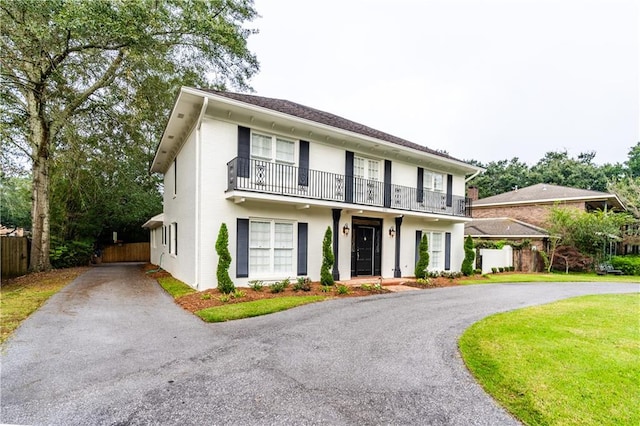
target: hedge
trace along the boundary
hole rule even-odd
[[[631,256],[627,255],[628,256],[616,256],[612,257],[611,262],[612,266],[616,269],[622,270],[625,275],[631,275],[640,276],[640,256],[635,255]]]

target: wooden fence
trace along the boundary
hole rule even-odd
[[[142,243],[128,243],[119,245],[107,246],[102,252],[102,263],[127,262],[150,262],[150,246],[149,242],[144,242]]]
[[[28,239],[25,237],[1,237],[0,240],[1,274],[2,278],[8,278],[23,275],[27,273],[28,265]]]

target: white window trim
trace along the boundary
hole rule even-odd
[[[250,280],[258,279],[259,280],[279,280],[289,278],[294,279],[297,275],[297,255],[298,251],[297,242],[297,221],[293,220],[274,218],[252,217],[249,220],[249,239],[248,243],[249,249],[248,263],[249,275]],[[251,227],[254,222],[270,222],[270,266],[271,270],[267,272],[252,273],[251,268],[251,250],[252,246],[251,235]],[[287,272],[274,272],[275,260],[275,223],[284,223],[292,225],[292,243],[291,254],[292,262],[291,264],[292,270]]]
[[[293,139],[268,132],[264,132],[259,130],[251,130],[250,151],[250,158],[254,160],[263,161],[278,164],[282,164],[294,166],[298,166],[299,157],[298,153],[299,147],[299,140]],[[271,138],[271,157],[259,156],[254,154],[253,149],[253,138],[254,134]],[[276,158],[277,152],[277,140],[289,142],[293,144],[293,162],[279,160]]]
[[[429,244],[429,265],[427,269],[429,271],[444,271],[445,251],[445,231],[437,230],[423,230],[423,235],[427,235],[428,240]],[[440,250],[437,252],[439,256],[438,263],[442,266],[436,267],[432,267],[434,256],[433,246],[432,241],[433,241],[432,234],[441,234],[441,243]]]
[[[425,169],[424,172],[424,190],[431,192],[443,193],[446,191],[445,186],[445,173],[439,172],[433,170]],[[435,189],[435,176],[437,175],[441,177],[441,189]],[[429,181],[430,186],[427,186],[427,176],[430,176],[430,183]]]
[[[172,222],[169,226],[169,254],[173,257],[177,257],[177,252],[176,248],[178,240],[177,235],[176,229],[177,225],[177,222]]]

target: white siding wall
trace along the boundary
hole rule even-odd
[[[195,207],[196,193],[195,189],[196,175],[196,170],[194,166],[196,162],[196,149],[195,132],[192,132],[176,157],[176,163],[172,163],[165,175],[164,184],[164,225],[170,227],[172,223],[178,223],[178,234],[177,239],[178,251],[177,255],[169,253],[169,241],[164,245],[163,268],[168,271],[177,279],[191,284],[196,282],[195,267],[195,222],[196,216]],[[174,168],[177,162],[177,187],[175,181]]]

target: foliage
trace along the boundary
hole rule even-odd
[[[582,254],[574,246],[560,246],[556,248],[552,269],[557,270],[564,270],[566,274],[570,271],[575,272],[585,272],[593,269],[594,265],[594,259],[590,256]]]
[[[500,274],[486,274],[479,277],[465,277],[458,282],[463,285],[474,284],[516,283],[533,282],[607,282],[638,283],[638,278],[633,276],[619,275],[598,275],[594,272],[586,273],[576,273],[570,272],[568,275],[563,272],[555,272],[551,273],[530,273]]]
[[[429,278],[418,278],[416,281],[417,284],[422,287],[431,287],[434,285],[433,281]]]
[[[635,146],[631,147],[628,153],[628,159],[626,162],[627,167],[629,176],[637,179],[640,178],[640,142],[637,142]]]
[[[470,162],[474,164],[486,168],[485,172],[479,175],[472,180],[472,184],[478,187],[480,199],[490,196],[510,191],[517,187],[525,187],[533,184],[530,177],[529,167],[516,157],[509,160],[492,161],[485,165],[479,162],[471,160]]]
[[[475,259],[475,253],[474,249],[473,240],[469,234],[465,240],[464,247],[465,256],[461,268],[462,273],[466,276],[472,275],[473,271],[473,263]]]
[[[228,271],[232,259],[228,247],[228,232],[226,224],[222,222],[219,232],[215,247],[219,257],[217,269],[216,273],[217,277],[217,288],[223,293],[227,294],[232,292],[236,289],[230,277]]]
[[[497,272],[498,274],[498,268],[496,267],[492,267],[491,269],[492,273],[496,274]]]
[[[262,291],[262,290],[264,286],[263,281],[259,280],[253,280],[249,281],[249,286],[252,290],[257,291]]]
[[[290,297],[279,297],[239,303],[235,303],[227,305],[208,308],[198,311],[195,314],[207,322],[221,322],[270,314],[289,309],[306,304],[324,300],[325,296],[292,296]]]
[[[191,287],[183,282],[173,277],[169,276],[170,277],[161,277],[157,279],[158,282],[161,287],[174,298],[178,298],[185,295],[193,293],[196,291]]]
[[[337,285],[336,288],[338,294],[343,295],[349,294],[350,291],[348,286],[341,284],[339,285]]]
[[[306,277],[298,277],[296,281],[293,286],[293,290],[296,291],[310,291],[311,289],[311,282],[310,278]]]
[[[559,246],[574,246],[582,255],[594,257],[596,264],[605,254],[611,241],[619,238],[621,234],[621,226],[630,221],[629,215],[609,212],[596,211],[588,213],[577,209],[564,207],[553,207],[550,212],[548,220],[548,229],[551,236],[551,249],[550,264],[554,265],[554,256]]]
[[[471,326],[460,339],[459,346],[465,363],[485,390],[489,393],[524,424],[567,425],[640,424],[640,407],[637,403],[638,383],[640,372],[637,324],[638,320],[637,309],[640,298],[638,294],[604,295],[579,297],[541,306],[493,315]]]
[[[235,289],[231,294],[230,292],[230,296],[235,299],[239,299],[244,297],[246,296],[246,292],[238,289]]]
[[[91,242],[81,241],[61,241],[57,239],[53,239],[50,251],[50,261],[52,266],[57,269],[78,266],[85,266],[90,263],[93,252],[93,245]]]
[[[549,256],[546,251],[538,251],[543,261],[544,267],[546,272],[550,271],[550,260]]]
[[[426,235],[423,235],[418,248],[419,253],[419,257],[415,267],[414,274],[416,278],[426,278],[427,274],[427,270],[429,263],[429,254],[428,239]]]
[[[640,276],[640,256],[634,256],[628,255],[626,256],[613,256],[611,259],[611,265],[616,269],[623,271],[623,273],[627,275]]]
[[[30,229],[31,225],[31,193],[30,182],[28,178],[6,176],[0,173],[0,214],[1,224],[10,228],[21,228]]]
[[[210,293],[203,293],[200,298],[203,300],[210,300],[212,298],[212,294]]]
[[[323,257],[320,274],[321,278],[320,281],[323,286],[330,286],[334,284],[334,280],[331,269],[335,261],[332,249],[332,232],[330,227],[328,226],[325,233],[322,245],[322,249]]]
[[[229,302],[231,299],[231,294],[226,294],[222,293],[218,298],[220,302],[225,303]]]
[[[322,285],[321,287],[321,291],[326,293],[331,292],[332,288],[332,285]]]
[[[279,293],[284,291],[286,287],[286,286],[283,281],[278,281],[269,285],[270,292],[273,293]]]
[[[382,290],[382,287],[380,283],[368,284],[370,283],[365,283],[360,286],[361,289],[367,291],[372,291],[378,292]]]
[[[13,145],[10,153],[22,152],[30,161],[33,188],[32,223],[34,242],[32,246],[31,267],[37,270],[48,269],[49,223],[54,206],[50,204],[50,179],[56,173],[70,178],[63,185],[74,186],[73,173],[100,172],[90,161],[101,158],[100,148],[87,146],[105,135],[115,148],[135,145],[141,141],[152,147],[158,139],[176,89],[182,84],[223,88],[228,84],[241,89],[247,89],[247,80],[258,70],[258,63],[247,47],[247,38],[253,32],[242,25],[258,16],[250,1],[141,1],[119,2],[84,0],[72,1],[17,0],[3,3],[0,9],[2,32],[0,39],[2,78],[0,94],[3,106],[1,139]],[[83,160],[88,169],[78,166],[72,172],[64,168],[74,158]],[[69,199],[76,203],[85,197],[71,195]],[[81,213],[82,209],[72,203],[71,212]],[[52,194],[63,194],[64,189],[52,188]],[[58,211],[59,217],[65,217],[65,211]],[[147,148],[147,160],[153,155]],[[63,201],[57,208],[66,208]],[[136,209],[132,202],[128,209]],[[87,151],[89,156],[81,157]]]
[[[633,215],[636,219],[640,219],[640,177],[629,177],[614,181],[609,183],[608,190],[619,198],[626,207],[628,212]]]

